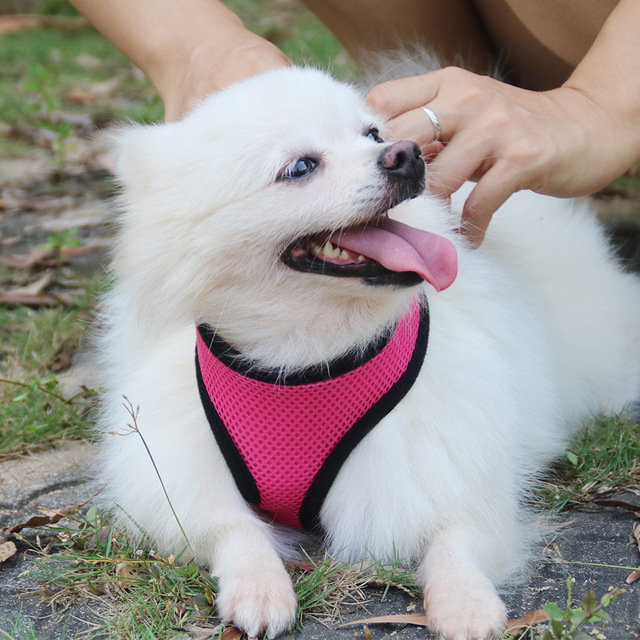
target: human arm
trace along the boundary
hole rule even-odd
[[[463,207],[463,231],[475,245],[480,244],[493,213],[514,191],[527,188],[554,196],[577,196],[591,193],[607,185],[640,158],[640,69],[636,66],[640,49],[640,4],[635,0],[621,0],[601,29],[594,43],[568,80],[559,88],[543,92],[528,91],[451,67],[425,75],[389,82],[374,88],[368,97],[372,105],[391,117],[389,132],[393,138],[409,137],[416,140],[433,159],[430,164],[430,188],[437,195],[448,197],[468,179],[478,182]],[[434,142],[434,130],[421,107],[426,104],[436,113],[441,125],[443,145]]]
[[[95,27],[145,73],[158,92],[165,106],[166,120],[178,120],[201,99],[237,81],[290,63],[286,56],[274,45],[246,29],[238,16],[217,0],[102,0],[72,0],[74,6],[90,20]]]

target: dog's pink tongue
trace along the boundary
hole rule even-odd
[[[343,248],[375,260],[389,270],[399,272],[416,272],[438,291],[444,290],[453,283],[457,275],[457,254],[454,245],[444,237],[418,229],[388,218],[384,218],[381,226],[376,227],[366,226],[337,232],[330,238],[331,242]]]

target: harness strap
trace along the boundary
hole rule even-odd
[[[209,326],[197,326],[196,372],[202,404],[214,435],[243,497],[273,516],[280,523],[298,528],[317,529],[320,508],[335,478],[351,451],[402,399],[413,385],[423,364],[428,342],[429,318],[427,305],[416,300],[410,311],[400,319],[395,327],[362,352],[348,354],[330,363],[295,372],[283,379],[277,371],[261,369],[241,358],[239,353],[220,339]]]

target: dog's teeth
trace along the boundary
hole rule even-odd
[[[322,246],[316,242],[312,243],[311,250],[316,256],[320,257],[324,256],[324,258],[338,258],[342,260],[352,260],[353,256],[349,251],[342,249],[338,246],[334,246],[331,241],[327,240]],[[358,262],[363,262],[367,259],[363,256],[358,256]]]
[[[338,257],[340,254],[340,249],[336,247],[336,249],[328,239],[322,250],[327,257],[334,258]]]

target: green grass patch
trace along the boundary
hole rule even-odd
[[[92,120],[101,126],[110,121],[122,121],[157,122],[163,119],[163,108],[152,86],[132,64],[112,45],[91,27],[71,30],[39,29],[0,36],[0,66],[4,71],[0,76],[0,121],[11,133],[0,137],[0,154],[6,157],[26,156],[29,148],[40,137],[49,138],[53,162],[64,167],[66,142],[75,135],[87,135],[86,123]],[[77,95],[88,96],[83,99]]]
[[[627,486],[637,485],[640,480],[640,423],[626,414],[614,416],[602,416],[594,420],[573,439],[569,451],[554,467],[548,483],[540,489],[540,494],[549,505],[558,510],[570,504],[584,502],[597,493],[603,493],[612,489],[622,489]]]
[[[6,35],[1,38],[0,55],[0,64],[5,71],[0,78],[0,119],[10,124],[24,122],[25,118],[33,119],[36,113],[41,119],[55,110],[63,109],[86,113],[87,106],[74,103],[65,98],[71,89],[85,86],[91,83],[105,81],[131,70],[131,65],[113,46],[90,28],[70,31],[60,31],[52,29],[39,29]],[[140,89],[146,84],[141,80]],[[108,105],[99,105],[103,110]]]
[[[85,292],[74,305],[37,309],[30,309],[20,306],[0,306],[0,454],[14,453],[35,445],[42,446],[62,439],[87,437],[92,424],[91,409],[94,403],[92,391],[88,390],[75,398],[64,397],[55,373],[56,368],[66,368],[65,362],[77,352],[93,319],[92,307],[99,291],[105,287],[105,277],[100,273],[89,283]]]
[[[23,618],[21,613],[16,618],[16,620],[9,623],[7,629],[0,629],[0,637],[4,640],[41,640],[42,636],[27,619]],[[66,625],[59,631],[58,640],[71,640],[71,638],[66,634]]]
[[[3,70],[0,80],[0,120],[12,126],[34,125],[60,127],[53,114],[58,111],[82,114],[92,113],[108,119],[156,122],[163,118],[163,108],[152,86],[123,55],[94,29],[89,27],[69,30],[46,28],[31,30],[0,36],[0,66]],[[254,0],[237,0],[230,4],[252,30],[273,42],[296,62],[302,64],[313,64],[332,69],[337,75],[351,75],[355,67],[348,60],[335,38],[318,19],[302,7],[286,7],[284,15],[277,11],[265,16],[264,5]],[[118,85],[104,97],[84,104],[70,98],[70,91],[77,89],[89,89],[96,84],[115,81]]]
[[[213,631],[219,622],[214,617],[218,581],[192,562],[182,563],[172,556],[166,558],[155,552],[149,543],[133,545],[114,526],[110,515],[92,507],[83,515],[79,512],[67,517],[65,526],[51,525],[46,532],[56,536],[54,543],[33,550],[42,555],[31,575],[42,582],[49,595],[59,602],[74,601],[99,597],[104,604],[104,626],[95,629],[95,636],[124,640],[146,638],[159,640],[195,637],[194,629]],[[314,559],[308,557],[289,567],[299,602],[297,624],[301,629],[307,619],[317,619],[329,624],[339,620],[342,614],[372,597],[372,593],[364,594],[364,587],[375,587],[379,597],[384,598],[389,589],[400,589],[420,598],[413,574],[399,562],[384,564],[373,561],[366,567],[347,566],[329,557]]]
[[[18,453],[37,445],[42,446],[66,439],[75,439],[89,437],[91,422],[87,414],[93,403],[92,394],[88,391],[71,400],[65,399],[55,377],[51,376],[46,379],[33,378],[27,382],[18,383],[16,380],[0,379],[0,403],[0,453],[5,454]]]
[[[33,576],[42,581],[58,600],[75,600],[99,595],[107,609],[105,626],[98,631],[101,638],[173,638],[179,628],[198,624],[205,625],[213,612],[214,595],[217,588],[216,581],[193,563],[179,564],[174,557],[163,558],[147,547],[139,547],[131,544],[113,528],[109,516],[92,507],[85,515],[77,514],[70,516],[67,527],[56,527],[58,553],[50,554],[49,550],[38,550],[42,557]]]
[[[93,632],[87,637],[107,640],[182,640],[219,637],[223,627],[216,617],[217,579],[192,562],[182,563],[172,556],[164,557],[158,554],[148,542],[133,546],[113,525],[111,514],[99,511],[94,505],[83,515],[77,512],[47,529],[47,537],[38,538],[34,552],[41,556],[30,575],[42,583],[47,595],[59,604],[100,599],[102,624],[93,623]],[[385,599],[390,589],[402,590],[418,603],[422,596],[413,571],[399,560],[386,564],[373,561],[356,566],[345,565],[330,556],[319,558],[307,557],[288,566],[298,599],[297,628],[302,629],[309,620],[317,620],[330,627],[372,600]],[[592,589],[577,602],[572,592],[574,579],[567,580],[567,603],[548,603],[543,607],[549,617],[546,628],[535,627],[542,620],[537,611],[530,628],[504,632],[503,638],[543,638],[547,640],[581,640],[591,637],[585,633],[585,625],[602,624],[612,620],[605,610],[615,599],[625,594],[625,589],[611,589],[598,599]]]
[[[572,592],[572,585],[575,580],[569,579],[567,583],[567,602],[564,608],[555,603],[550,603],[543,606],[550,618],[549,625],[542,635],[542,640],[591,640],[593,636],[586,632],[584,625],[593,624],[598,624],[611,621],[611,617],[605,610],[610,604],[626,592],[624,589],[616,588],[604,594],[598,601],[594,590],[590,590],[583,597],[580,604],[576,605]]]

